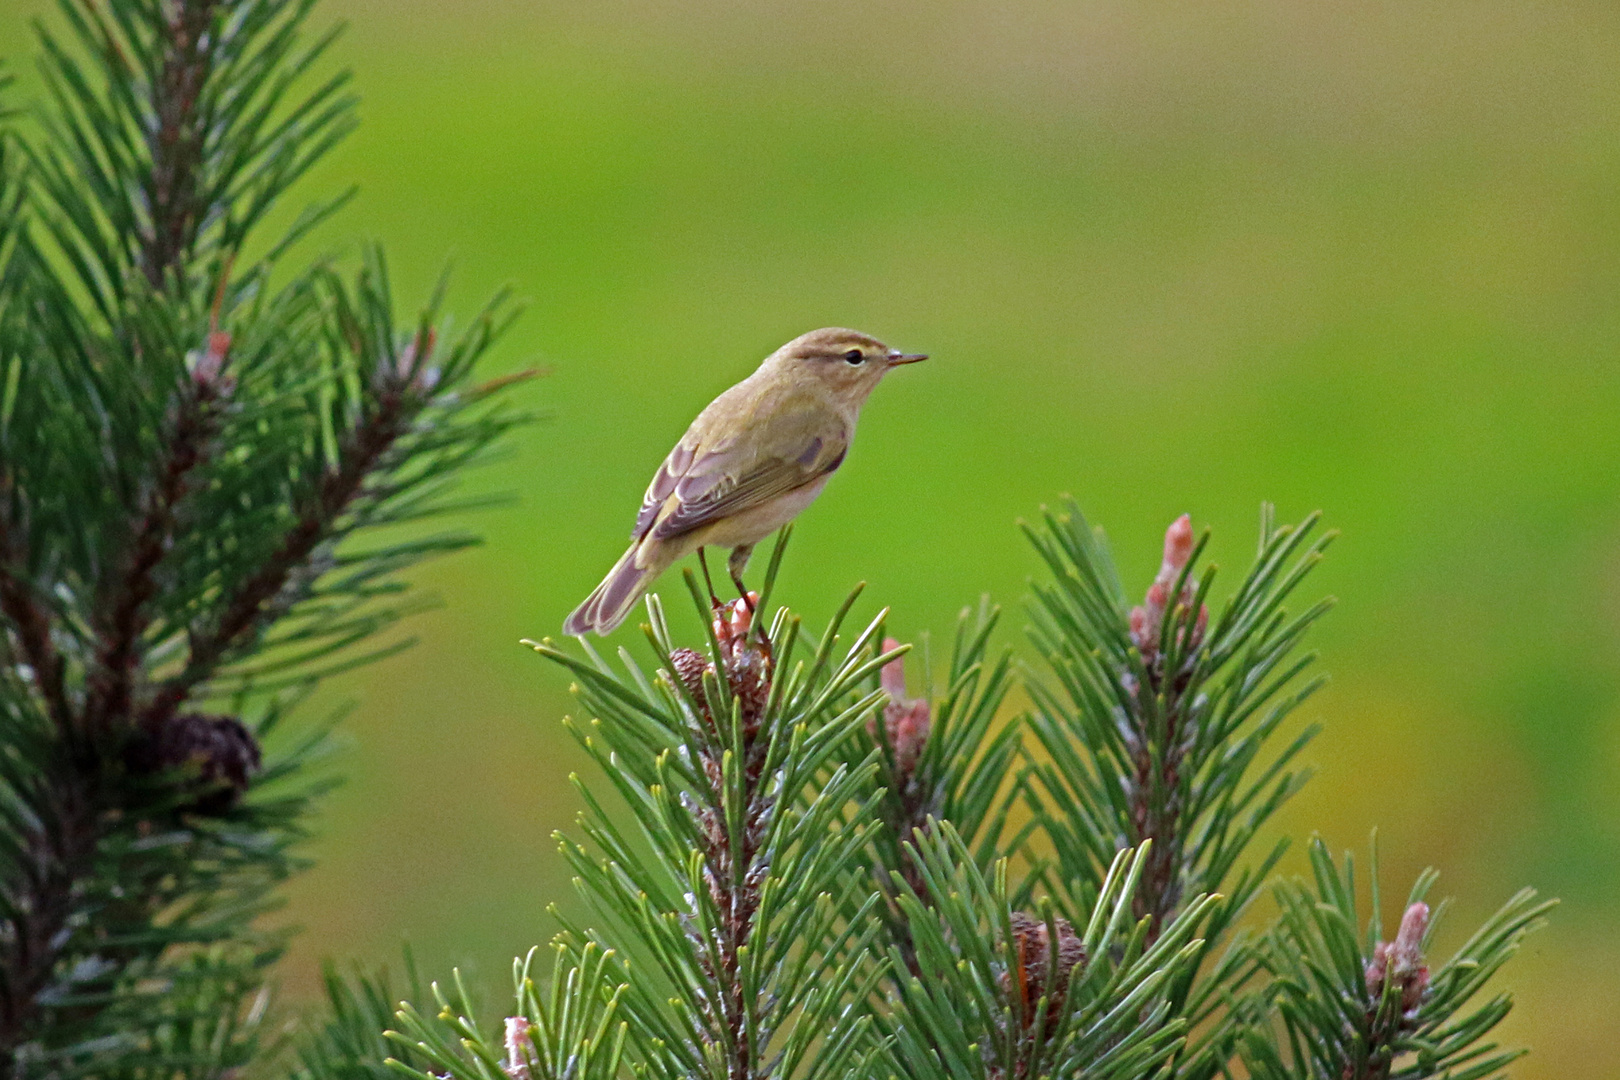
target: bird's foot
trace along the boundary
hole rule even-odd
[[[716,594],[706,559],[705,547],[699,546],[697,552],[711,608],[711,613],[718,613],[725,605]]]
[[[756,592],[745,592],[738,599],[720,604],[714,613],[713,630],[723,652],[729,656],[746,651],[755,651],[765,660],[768,670],[774,669],[774,652],[765,628],[757,624],[759,597]]]

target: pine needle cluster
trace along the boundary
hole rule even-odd
[[[0,770],[0,1073],[10,1076],[220,1077],[260,1056],[266,970],[285,942],[261,917],[294,869],[317,783],[305,770],[321,734],[282,735],[285,717],[320,679],[404,646],[377,637],[412,607],[399,573],[421,559],[467,545],[468,535],[418,524],[451,508],[446,487],[520,419],[490,401],[500,384],[475,384],[471,369],[506,324],[500,299],[460,331],[441,324],[437,298],[412,323],[397,323],[383,255],[370,248],[353,271],[332,260],[293,266],[288,252],[346,201],[343,196],[268,223],[293,184],[353,127],[354,100],[343,72],[317,77],[334,34],[308,32],[309,0],[61,0],[55,21],[38,29],[46,99],[0,124]]]
[[[1394,940],[1382,940],[1375,866],[1370,924],[1359,929],[1354,878],[1312,840],[1314,884],[1277,878],[1286,838],[1255,850],[1265,824],[1309,776],[1296,762],[1317,728],[1291,719],[1322,681],[1302,643],[1329,603],[1289,609],[1331,540],[1314,518],[1284,527],[1264,508],[1254,565],[1221,603],[1187,517],[1169,526],[1160,572],[1133,605],[1102,537],[1072,504],[1026,530],[1048,569],[1029,606],[1036,667],[990,649],[996,609],[964,610],[942,687],[908,696],[904,666],[909,647],[884,636],[885,614],[851,625],[856,593],[813,641],[790,610],[767,606],[787,539],[779,541],[760,597],[719,605],[686,576],[704,638],[678,645],[658,596],[648,598],[647,659],[542,641],[534,648],[571,675],[581,718],[567,723],[618,798],[615,808],[576,778],[587,811],[561,847],[597,920],[558,933],[550,982],[537,986],[534,954],[517,966],[517,1000],[499,1035],[481,1028],[460,986],[425,1013],[408,1004],[393,1018],[394,1070],[417,1080],[563,1080],[591,1076],[773,1080],[779,1078],[1188,1080],[1246,1075],[1272,1080],[1476,1079],[1495,1076],[1519,1054],[1489,1041],[1511,998],[1479,994],[1551,906],[1522,891],[1431,974],[1430,871],[1416,883]],[[1014,684],[1027,693],[1029,708],[1007,715]],[[1277,910],[1255,904],[1269,884]]]

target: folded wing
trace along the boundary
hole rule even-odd
[[[631,540],[673,538],[771,501],[830,473],[841,464],[848,446],[847,434],[831,429],[806,433],[801,440],[790,440],[786,453],[760,455],[747,439],[712,449],[688,445],[685,439],[669,455],[649,486]]]

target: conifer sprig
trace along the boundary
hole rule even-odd
[[[1480,1080],[1497,1075],[1526,1051],[1503,1049],[1487,1037],[1512,1008],[1512,996],[1504,991],[1477,1005],[1474,999],[1531,932],[1541,927],[1556,901],[1538,901],[1534,890],[1522,889],[1480,927],[1445,964],[1432,971],[1426,957],[1446,903],[1431,911],[1425,900],[1438,875],[1430,869],[1418,877],[1409,895],[1394,940],[1382,940],[1375,845],[1371,870],[1371,913],[1361,931],[1353,859],[1347,852],[1341,870],[1319,838],[1310,845],[1312,881],[1290,880],[1275,887],[1281,917],[1262,945],[1263,963],[1274,979],[1255,1003],[1264,1019],[1245,1034],[1241,1060],[1255,1080]]]
[[[1323,677],[1301,679],[1316,654],[1294,654],[1308,629],[1332,604],[1326,599],[1291,617],[1281,607],[1334,538],[1331,532],[1311,542],[1316,516],[1295,527],[1275,527],[1269,506],[1263,509],[1257,562],[1215,620],[1208,615],[1214,568],[1193,572],[1209,534],[1195,542],[1187,519],[1179,519],[1167,533],[1164,563],[1143,604],[1131,609],[1104,539],[1072,503],[1063,514],[1046,514],[1045,530],[1025,529],[1054,576],[1052,585],[1036,585],[1032,638],[1058,685],[1031,679],[1032,729],[1049,762],[1036,765],[1033,803],[1055,848],[1057,885],[1085,907],[1118,850],[1153,842],[1135,912],[1158,924],[1178,911],[1185,896],[1225,890],[1228,900],[1209,928],[1213,939],[1253,895],[1286,845],[1282,842],[1233,883],[1226,880],[1259,827],[1309,776],[1288,767],[1317,730],[1312,724],[1266,761],[1266,745],[1286,718],[1325,681]]]
[[[1310,626],[1332,606],[1326,599],[1291,617],[1283,607],[1334,537],[1331,532],[1314,538],[1316,515],[1296,527],[1275,525],[1270,506],[1262,507],[1259,549],[1253,566],[1215,619],[1209,614],[1215,568],[1195,569],[1209,535],[1196,539],[1185,515],[1167,529],[1160,569],[1140,604],[1131,607],[1103,536],[1071,502],[1063,513],[1047,513],[1044,529],[1024,527],[1054,578],[1035,587],[1032,639],[1056,685],[1033,675],[1027,682],[1034,705],[1029,721],[1040,755],[1030,764],[1029,803],[1053,849],[1054,863],[1035,872],[1067,914],[1086,911],[1117,851],[1153,845],[1134,903],[1135,915],[1149,920],[1149,938],[1194,895],[1223,893],[1204,926],[1205,954],[1224,940],[1236,916],[1250,903],[1288,845],[1283,837],[1255,865],[1237,866],[1259,829],[1310,776],[1292,763],[1318,730],[1312,723],[1274,751],[1269,745],[1289,717],[1326,679],[1306,676],[1316,654],[1297,651]],[[1225,1004],[1260,968],[1245,942],[1239,941],[1201,978],[1202,960],[1185,970],[1171,997],[1196,1033],[1175,1066],[1182,1077],[1210,1076],[1230,1054],[1238,1023]]]
[[[397,647],[357,648],[410,609],[397,573],[422,558],[468,544],[466,534],[431,533],[359,547],[357,535],[446,510],[445,486],[521,419],[487,402],[498,385],[473,383],[470,370],[507,323],[499,301],[459,333],[442,324],[437,295],[417,322],[398,326],[382,253],[368,250],[359,273],[281,267],[287,248],[337,204],[317,204],[280,235],[260,235],[271,207],[354,123],[346,73],[312,81],[331,36],[306,33],[313,0],[59,0],[57,23],[39,28],[47,100],[31,124],[8,114],[0,131],[0,454],[0,738],[11,751],[0,761],[0,1068],[50,1075],[213,1075],[251,1059],[252,1004],[282,937],[253,926],[293,868],[311,786],[295,779],[311,741],[264,752],[262,742],[317,679]]]
[[[407,1067],[426,1067],[428,1062],[409,1047],[390,1040],[387,1031],[394,1023],[400,988],[385,967],[369,972],[357,968],[347,975],[329,960],[322,968],[327,1013],[313,1030],[306,1031],[298,1042],[289,1073],[296,1080],[383,1080],[395,1074],[390,1058]],[[405,991],[411,1000],[422,1000],[427,994],[410,949],[404,951]]]
[[[674,645],[657,596],[649,597],[650,635],[659,667],[650,673],[621,650],[622,674],[585,646],[586,660],[544,642],[536,648],[572,671],[587,724],[570,726],[631,810],[638,834],[622,833],[584,785],[576,783],[590,810],[581,824],[594,849],[570,840],[563,847],[585,893],[607,922],[599,929],[571,929],[568,940],[615,948],[628,959],[628,987],[620,1000],[640,1065],[653,1077],[743,1080],[771,1077],[844,1077],[871,1051],[867,1019],[850,1005],[865,998],[884,967],[873,958],[876,898],[868,879],[848,872],[869,840],[876,752],[857,765],[838,764],[838,752],[884,698],[881,690],[866,688],[868,677],[893,656],[873,654],[881,616],[842,647],[838,635],[853,595],[808,658],[801,658],[799,620],[781,608],[762,637],[744,600],[714,612],[687,574],[708,642],[702,651]]]
[[[384,1062],[389,1072],[415,1080],[610,1080],[622,1076],[629,1026],[619,1015],[621,996],[626,988],[613,955],[588,942],[577,952],[561,941],[553,945],[553,967],[545,989],[538,986],[534,969],[541,952],[536,948],[514,963],[515,1003],[497,1042],[477,1022],[458,971],[450,992],[436,983],[431,987],[439,1012],[431,1019],[422,1016],[411,1003],[404,1003],[394,1017],[399,1030],[386,1032],[395,1053]],[[344,1055],[338,1065],[313,1060],[305,1076],[310,1080],[359,1080],[374,1074],[342,1070],[370,1066],[366,1054]],[[367,1003],[380,1000],[374,980],[360,980],[358,987],[339,989],[340,1000],[363,992]]]
[[[1130,911],[1150,852],[1121,852],[1112,864],[1088,918],[1077,926],[1057,914],[1049,900],[1041,900],[1036,914],[1019,911],[1009,902],[1007,862],[999,860],[987,877],[949,823],[935,822],[929,831],[917,830],[912,850],[933,901],[926,907],[915,892],[899,901],[910,920],[915,959],[912,973],[898,979],[899,993],[892,1010],[880,1010],[878,1022],[888,1040],[894,1074],[907,1080],[1001,1080],[1080,1076],[1124,1080],[1152,1075],[1182,1044],[1185,1022],[1177,1017],[1169,995],[1175,978],[1196,958],[1202,943],[1194,936],[1216,899],[1197,897],[1150,942],[1148,919],[1135,920]]]
[[[1355,915],[1349,889],[1317,846],[1318,892],[1282,886],[1283,919],[1256,940],[1230,928],[1282,849],[1240,872],[1232,869],[1257,827],[1300,782],[1288,765],[1310,731],[1268,758],[1264,742],[1313,687],[1295,646],[1326,603],[1291,618],[1281,609],[1328,539],[1274,526],[1266,512],[1258,562],[1216,621],[1204,614],[1211,572],[1187,585],[1197,549],[1185,518],[1171,526],[1162,570],[1142,605],[1129,609],[1098,535],[1055,519],[1043,543],[1060,583],[1043,591],[1037,638],[1061,680],[1059,691],[1031,686],[1042,756],[1023,751],[1018,723],[996,724],[1009,675],[1004,658],[988,663],[992,609],[963,617],[944,695],[909,696],[900,643],[882,639],[882,615],[844,645],[839,638],[853,594],[807,660],[796,660],[800,624],[779,610],[763,637],[744,601],[713,612],[688,573],[707,647],[675,647],[657,595],[648,596],[653,669],[622,650],[613,665],[583,641],[584,657],[546,642],[536,647],[572,672],[588,722],[573,729],[630,810],[634,831],[623,830],[581,782],[586,840],[563,848],[603,923],[559,935],[552,1013],[621,1022],[628,1075],[712,1078],[869,1077],[873,1080],[1015,1080],[1086,1075],[1117,1080],[1188,1080],[1247,1072],[1263,1080],[1389,1080],[1444,1075],[1483,1080],[1513,1057],[1482,1040],[1506,1011],[1505,998],[1464,1008],[1547,909],[1518,896],[1431,982],[1422,957],[1429,917],[1418,890],[1394,941],[1344,942]],[[456,1080],[526,1080],[535,1065],[440,1008],[465,1047],[438,1060]],[[1180,891],[1167,894],[1150,837],[1134,850],[1123,843],[1154,783],[1183,849],[1173,865]],[[616,1029],[604,1021],[553,1044],[555,1062],[588,1039],[599,1049]],[[921,806],[954,811],[966,824],[929,814],[891,854],[890,833]],[[1174,792],[1141,770],[1134,746],[1149,746],[1149,767],[1177,755]],[[1221,875],[1234,879],[1239,899],[1188,890]],[[1007,797],[1028,800],[1031,824],[1008,830]],[[1036,858],[1042,833],[1052,836],[1054,858]],[[765,580],[768,593],[782,559],[780,542]],[[611,973],[581,978],[590,956]],[[1231,939],[1210,964],[1212,933]],[[1114,852],[1093,884],[1093,858]],[[508,1021],[539,1024],[533,1007]],[[1096,821],[1112,833],[1081,836]]]
[[[991,650],[990,640],[1000,619],[1000,610],[984,601],[975,609],[964,609],[959,616],[943,687],[932,687],[931,658],[924,648],[919,663],[928,680],[921,698],[909,699],[905,693],[904,656],[884,664],[882,686],[889,699],[884,708],[884,724],[872,724],[867,734],[883,746],[881,777],[885,787],[884,819],[894,844],[908,843],[915,829],[926,827],[930,818],[949,822],[973,852],[980,867],[986,867],[1019,841],[1005,836],[1012,804],[1005,779],[1014,773],[1022,731],[1019,722],[996,724],[1015,679],[1011,649]],[[907,713],[928,717],[918,732],[892,722]],[[883,652],[892,653],[899,643],[886,639]],[[900,736],[911,736],[910,746]]]

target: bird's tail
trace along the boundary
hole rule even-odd
[[[641,542],[630,547],[591,594],[564,622],[565,634],[578,636],[591,631],[605,636],[621,624],[652,581],[666,566],[659,560],[651,560],[645,565],[638,565],[638,555],[646,556]]]

